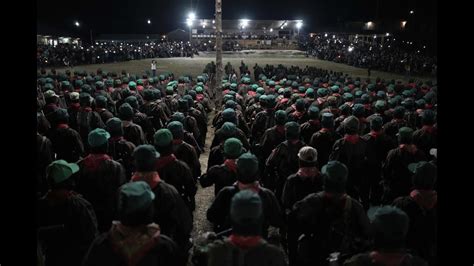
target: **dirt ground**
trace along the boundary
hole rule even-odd
[[[231,63],[236,70],[242,60],[248,65],[251,71],[253,71],[253,66],[257,63],[262,66],[266,64],[271,64],[275,65],[282,64],[288,66],[298,66],[302,67],[309,66],[313,66],[334,71],[346,73],[356,77],[367,78],[367,69],[354,67],[342,64],[311,58],[306,58],[301,51],[291,50],[248,50],[240,52],[232,53],[225,52],[223,55],[223,64]],[[177,76],[184,74],[190,74],[195,76],[201,73],[208,62],[215,61],[215,53],[208,53],[206,52],[192,58],[156,58],[157,62],[157,74],[167,71],[171,71]],[[99,67],[108,72],[115,72],[119,73],[123,70],[136,74],[141,74],[150,69],[151,59],[145,59],[132,61],[104,64],[86,65],[70,68],[72,71],[77,70],[96,71]],[[372,70],[371,77],[373,78],[378,77],[386,79],[396,79],[405,80],[409,79],[402,75]],[[424,81],[430,79],[435,80],[435,77],[412,77]],[[59,70],[65,70],[65,68],[56,68]]]

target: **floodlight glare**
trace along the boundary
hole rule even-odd
[[[270,28],[270,32],[273,32],[273,28]]]
[[[188,15],[188,17],[190,20],[194,20],[196,17],[195,13],[194,12],[190,12]]]
[[[248,19],[241,19],[240,22],[240,26],[243,28],[247,27],[250,20]]]
[[[324,37],[327,37],[328,35],[329,34],[325,33]]]
[[[352,52],[354,48],[355,47],[349,47],[348,50],[348,52]]]
[[[151,20],[149,18],[147,21],[148,24],[151,24]]]
[[[298,21],[296,24],[297,29],[299,29],[303,26],[303,22],[302,21]]]
[[[410,14],[414,14],[414,11],[412,10],[411,9]]]
[[[193,25],[193,21],[192,20],[188,18],[187,20],[186,18],[186,22],[187,26],[191,27]]]
[[[386,36],[389,36],[391,34],[387,33],[386,32]]]
[[[75,23],[75,26],[79,27],[80,25],[80,24],[77,20]]]

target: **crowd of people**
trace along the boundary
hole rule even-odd
[[[413,42],[398,40],[394,37],[387,37],[383,44],[380,37],[364,43],[361,39],[350,39],[348,35],[326,34],[316,34],[308,40],[300,44],[302,48],[306,50],[308,55],[322,59],[346,64],[357,67],[368,68],[389,72],[423,75],[436,75],[437,69],[437,58],[428,54],[425,45],[414,48]]]
[[[167,41],[133,42],[99,41],[91,45],[65,44],[59,44],[55,46],[49,45],[37,45],[37,67],[58,67],[62,66],[71,67],[78,65],[118,62],[150,58],[185,57],[191,57],[199,52],[196,47],[188,42]]]
[[[237,78],[222,80],[220,102],[210,98],[209,76],[206,72],[196,77],[161,73],[155,77],[125,73],[108,73],[99,69],[96,73],[39,71],[37,81],[37,183],[38,265],[266,265],[437,265],[437,84],[426,82],[364,79],[313,67],[255,66],[253,76],[243,61]],[[213,187],[214,198],[207,208],[206,217],[214,230],[191,240],[196,205],[195,196],[198,187]],[[202,169],[198,159],[204,151],[209,152],[207,168]],[[214,128],[212,142],[205,144],[209,124]],[[213,71],[210,63],[205,72]]]

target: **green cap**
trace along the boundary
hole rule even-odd
[[[111,134],[114,136],[122,136],[123,134],[122,120],[116,117],[112,117],[106,121],[106,130]]]
[[[45,91],[49,90],[53,90],[54,88],[53,84],[49,83],[47,83],[43,86],[43,90],[47,90]]]
[[[173,137],[172,132],[168,129],[159,129],[154,135],[154,144],[159,147],[165,147],[171,144],[173,139]]]
[[[382,117],[377,115],[378,116],[376,116],[370,120],[370,128],[377,131],[381,129],[382,129],[383,124],[383,120]]]
[[[137,81],[137,85],[139,85],[143,86],[144,84],[144,83],[143,79],[138,79]]]
[[[256,91],[258,89],[258,85],[256,84],[252,84],[251,87],[252,91]]]
[[[413,184],[415,187],[415,189],[431,190],[434,186],[437,178],[437,167],[433,163],[425,161],[420,161],[420,162],[408,164],[408,170],[414,174],[413,179]]]
[[[182,123],[184,123],[185,119],[185,117],[183,113],[179,112],[176,112],[171,116],[170,121],[178,121]]]
[[[110,134],[105,130],[100,128],[99,128],[92,130],[88,135],[88,142],[91,147],[98,147],[103,145],[107,143],[108,139],[110,138]]]
[[[348,131],[357,132],[359,128],[359,120],[354,116],[350,116],[346,118],[343,121],[344,128]]]
[[[383,100],[377,100],[375,104],[375,108],[378,109],[384,109],[386,106],[386,102]]]
[[[229,108],[225,109],[222,113],[222,118],[226,121],[235,120],[236,118],[236,113],[233,109]]]
[[[306,92],[306,88],[304,86],[300,86],[299,85],[298,90],[300,93],[305,93]]]
[[[408,141],[412,139],[413,134],[414,130],[408,127],[403,127],[399,129],[398,134],[397,134],[400,140]]]
[[[79,171],[79,167],[77,164],[73,163],[68,163],[64,160],[58,160],[54,161],[47,167],[46,172],[49,181],[53,184],[58,184],[66,180]]]
[[[328,161],[328,163],[322,167],[321,172],[324,176],[324,181],[326,189],[327,188],[329,184],[329,183],[334,186],[336,186],[332,189],[340,190],[337,192],[343,192],[345,189],[346,184],[348,175],[348,169],[345,164],[342,163],[338,161]]]
[[[406,213],[399,208],[387,205],[376,210],[371,218],[371,223],[373,228],[375,232],[375,235],[382,238],[384,242],[392,243],[396,243],[402,245],[405,239],[409,226],[409,218]]]
[[[243,153],[237,160],[237,166],[238,180],[243,183],[250,183],[256,181],[258,172],[259,171],[258,160],[256,156],[252,154],[247,152],[248,153]]]
[[[263,215],[262,201],[259,195],[253,191],[247,190],[242,190],[235,194],[232,199],[230,207],[230,214],[231,220],[234,226],[237,231],[242,230],[242,232],[236,232],[242,235],[253,235],[249,232],[244,232],[240,226],[253,226],[258,227],[259,223],[262,221]]]
[[[119,115],[121,118],[122,119],[127,119],[127,120],[132,118],[134,114],[134,112],[132,106],[128,103],[123,103],[119,108]]]
[[[365,108],[363,104],[358,104],[360,103],[356,104],[355,104],[352,109],[352,113],[354,116],[359,118],[360,117],[365,117]]]
[[[148,145],[141,145],[135,148],[133,152],[133,156],[135,163],[136,168],[140,171],[149,171],[153,169],[156,163],[156,161],[160,156],[160,154],[156,151],[154,146],[150,145],[146,144]]]
[[[106,97],[102,95],[98,95],[97,97],[96,95],[95,101],[97,106],[100,107],[105,107],[107,104],[107,99]]]
[[[317,119],[319,118],[319,114],[320,112],[319,108],[313,105],[308,109],[308,115],[310,119]]]
[[[203,88],[201,86],[197,86],[195,89],[196,92],[199,93],[203,92]]]
[[[287,115],[285,111],[283,110],[279,110],[275,112],[275,123],[279,125],[284,125],[286,123],[287,119]]]
[[[344,101],[352,101],[354,98],[352,94],[350,93],[344,93],[343,96]]]
[[[237,127],[234,123],[230,122],[225,122],[221,127],[220,129],[225,136],[230,136],[234,135],[237,129]]]
[[[285,125],[285,131],[286,139],[298,139],[300,135],[300,128],[299,124],[293,121],[289,122],[288,121]]]
[[[146,182],[142,181],[132,182],[126,183],[120,187],[119,197],[118,198],[118,208],[119,216],[134,214],[148,210],[153,203],[155,196],[150,187]]]
[[[104,87],[104,83],[102,81],[99,81],[95,82],[95,85],[97,89],[103,89]]]
[[[184,137],[184,127],[182,123],[178,121],[173,121],[169,123],[167,127],[171,132],[173,136],[174,139],[183,139]]]
[[[130,81],[128,84],[129,87],[134,88],[138,85],[133,81]]]
[[[139,105],[138,107],[138,101],[137,97],[133,96],[129,96],[125,99],[125,103],[131,104],[130,105],[131,107],[137,109],[138,109]]]
[[[233,159],[237,158],[238,157],[242,154],[242,143],[239,139],[235,138],[228,138],[224,143],[224,153],[226,156],[226,158]]]
[[[305,93],[307,97],[313,98],[315,97],[314,90],[313,88],[309,88],[305,91],[307,92]]]
[[[264,88],[260,87],[258,87],[256,91],[256,93],[263,95],[265,94],[265,92]]]

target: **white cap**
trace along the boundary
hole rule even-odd
[[[301,148],[298,153],[298,158],[303,161],[310,163],[313,163],[317,161],[317,158],[318,154],[316,149],[310,146],[305,146]]]

